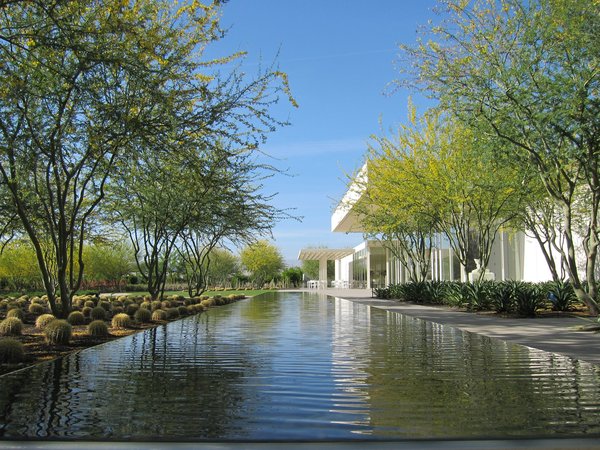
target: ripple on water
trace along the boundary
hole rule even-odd
[[[48,437],[74,439],[98,438],[211,440],[248,439],[331,440],[346,439],[569,436],[596,435],[600,434],[600,372],[598,367],[557,355],[488,338],[339,299],[325,299],[315,295],[289,293],[261,297],[210,310],[205,314],[185,319],[0,378],[0,436],[16,438]]]

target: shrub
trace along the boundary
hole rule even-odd
[[[4,363],[12,364],[22,362],[24,358],[24,347],[22,343],[15,339],[9,338],[0,340],[0,364],[6,364]]]
[[[124,313],[120,313],[115,315],[112,319],[112,320],[111,324],[113,328],[127,328],[131,327],[132,323],[131,319],[129,315]]]
[[[142,323],[147,323],[151,321],[152,317],[152,313],[149,309],[143,308],[139,308],[134,314],[134,319],[139,322]]]
[[[0,323],[0,336],[17,336],[22,334],[22,328],[23,324],[21,320],[17,317],[8,317],[1,322]]]
[[[51,345],[68,345],[71,337],[72,331],[72,326],[68,321],[64,320],[57,319],[52,321],[45,327],[44,332],[45,338],[47,343]]]
[[[499,313],[509,313],[515,310],[515,281],[504,281],[497,284],[492,297],[492,305],[495,311]]]
[[[515,282],[515,293],[514,291],[515,298],[516,310],[517,314],[527,317],[534,317],[537,309],[542,306],[544,302],[543,293],[539,286],[537,286],[531,283],[521,282]]]
[[[95,337],[104,337],[109,335],[108,328],[107,324],[102,320],[94,320],[88,325],[87,330],[88,335]]]
[[[28,310],[31,314],[38,315],[42,314],[46,312],[46,308],[42,305],[37,303],[31,303],[28,308]]]
[[[36,320],[35,324],[36,328],[42,330],[51,322],[57,319],[56,318],[55,316],[51,314],[41,314]]]
[[[83,313],[79,311],[72,311],[69,315],[67,319],[67,320],[70,324],[74,326],[81,325],[85,324],[85,317]]]
[[[151,316],[152,321],[163,321],[167,320],[167,314],[164,310],[160,309],[157,309],[152,312],[152,318]]]
[[[101,306],[97,306],[92,309],[90,313],[90,317],[92,321],[101,320],[105,320],[107,315],[107,310]]]
[[[6,319],[7,318],[15,317],[21,320],[23,320],[24,315],[22,310],[19,308],[11,308],[13,309],[9,309],[6,315]]]
[[[571,284],[565,281],[559,281],[549,283],[547,297],[552,304],[552,310],[557,311],[569,311],[573,303],[577,302],[577,298]]]

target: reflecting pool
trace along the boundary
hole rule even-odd
[[[168,440],[315,440],[580,436],[600,435],[600,368],[587,363],[404,316],[344,300],[305,293],[286,293],[262,296],[218,308],[51,362],[0,377],[0,438],[22,438]]]

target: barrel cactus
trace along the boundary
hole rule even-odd
[[[88,335],[95,337],[104,337],[109,335],[108,327],[103,320],[94,320],[88,325],[87,330]]]
[[[152,321],[163,321],[167,320],[167,314],[164,310],[160,309],[157,309],[152,312]]]
[[[83,313],[79,311],[72,311],[69,315],[67,319],[67,320],[70,324],[74,326],[81,325],[85,324],[86,321]]]
[[[18,307],[14,307],[11,309],[9,309],[6,315],[6,318],[15,317],[21,319],[19,320],[23,320],[24,314],[22,310]]]
[[[112,320],[111,324],[113,328],[127,328],[131,327],[132,322],[130,316],[124,313],[120,313],[115,315],[112,319]]]
[[[54,320],[56,320],[55,316],[51,314],[41,314],[36,320],[35,324],[36,328],[43,330],[48,324]]]
[[[20,318],[14,317],[8,317],[1,322],[0,323],[0,336],[17,336],[22,334],[22,328],[23,324]]]
[[[51,345],[68,345],[72,334],[72,326],[68,321],[64,320],[57,319],[52,321],[45,327],[44,332],[45,338],[47,343]]]
[[[8,338],[0,340],[0,364],[13,364],[22,362],[24,358],[24,347],[22,343],[15,339]]]
[[[139,308],[134,314],[134,319],[139,322],[142,323],[147,323],[151,321],[152,316],[152,312],[148,309],[144,308]]]

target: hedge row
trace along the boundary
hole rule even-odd
[[[374,295],[378,298],[417,303],[446,305],[456,307],[465,307],[471,311],[493,310],[500,313],[516,314],[522,316],[535,316],[537,310],[547,306],[556,311],[569,311],[577,299],[572,287],[568,282],[552,282],[534,283],[518,281],[484,281],[472,283],[466,283],[451,281],[427,281],[406,283],[391,285],[386,288],[374,288]]]

